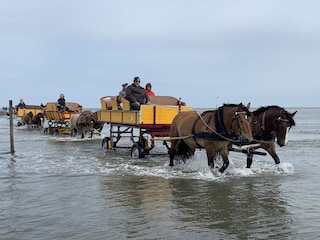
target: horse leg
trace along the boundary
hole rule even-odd
[[[253,159],[253,155],[249,153],[247,153],[247,168],[250,168],[252,164]]]
[[[210,156],[212,157],[208,157],[208,165],[210,168],[214,168],[214,158],[216,157]]]
[[[212,153],[212,149],[208,150],[210,149],[206,149],[206,150],[208,165],[210,168],[214,168],[214,163],[215,155],[216,155],[213,151]]]
[[[169,150],[169,157],[170,159],[169,166],[172,166],[170,167],[174,166],[174,157],[176,153],[176,147],[178,143],[178,142],[173,140],[172,142],[171,140],[171,146]]]
[[[83,140],[84,136],[84,130],[82,130],[81,133],[81,137]]]
[[[222,156],[223,160],[223,164],[221,168],[220,167],[219,172],[223,173],[227,168],[229,165],[229,161],[228,156]]]
[[[223,161],[223,165],[222,166],[219,170],[219,172],[223,173],[228,167],[229,165],[228,152],[229,154],[228,149],[228,147],[225,148],[224,147],[220,153],[221,156]]]
[[[275,164],[279,164],[280,162],[280,160],[277,154],[276,155],[275,144],[268,144],[270,145],[266,148],[264,148],[270,155],[274,160]]]

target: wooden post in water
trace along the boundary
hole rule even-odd
[[[10,124],[10,151],[13,155],[14,151],[14,144],[13,129],[13,113],[12,100],[9,100],[9,108]]]

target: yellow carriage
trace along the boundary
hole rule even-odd
[[[17,122],[17,126],[19,126],[23,125],[22,120],[25,114],[27,114],[31,112],[33,116],[35,116],[39,113],[42,113],[43,109],[43,107],[38,105],[26,105],[26,107],[24,108],[19,108],[17,112],[16,111]],[[32,128],[36,128],[40,126],[38,125],[28,124],[31,125],[28,127]]]
[[[45,113],[48,125],[48,127],[43,131],[46,133],[57,135],[62,134],[70,134],[69,123],[70,125],[70,119],[72,115],[78,113],[82,112],[82,105],[72,102],[67,102],[66,105],[66,111],[62,111],[57,109],[57,105],[56,102],[50,102],[46,104]]]
[[[121,111],[118,105],[116,96],[108,96],[100,98],[101,105],[101,109],[98,113],[98,120],[110,124],[110,136],[103,139],[102,146],[104,150],[108,150],[117,147],[117,144],[122,137],[125,136],[129,137],[133,144],[131,148],[131,156],[139,158],[143,158],[147,154],[155,147],[155,141],[158,140],[163,141],[163,144],[168,147],[166,141],[168,140],[170,132],[170,127],[173,119],[179,112],[186,111],[191,111],[192,107],[188,106],[179,99],[169,96],[149,96],[151,104],[149,105],[141,105],[141,109],[138,111],[130,110],[130,104],[128,100],[122,99]]]

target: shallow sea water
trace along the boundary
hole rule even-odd
[[[9,128],[9,121],[5,116],[0,118],[0,239],[7,239],[320,239],[320,210],[319,171],[320,127],[320,108],[286,109],[291,112],[298,110],[295,119],[297,125],[290,130],[288,147],[276,147],[281,163],[276,166],[270,156],[255,156],[251,169],[246,169],[245,155],[238,153],[230,153],[230,166],[224,174],[220,174],[207,168],[205,151],[197,151],[194,158],[185,163],[176,164],[173,168],[168,166],[168,156],[165,148],[160,142],[145,159],[134,159],[130,157],[130,148],[120,148],[106,152],[101,149],[102,136],[84,140],[67,136],[44,135],[43,129],[24,129],[14,126],[14,141],[15,153],[10,155]],[[102,135],[108,136],[108,126],[106,125]],[[130,146],[131,142],[124,140],[123,147]]]

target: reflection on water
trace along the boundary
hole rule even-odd
[[[177,227],[188,229],[185,237],[197,237],[208,238],[213,232],[218,236],[239,239],[261,238],[266,239],[285,239],[294,234],[290,228],[291,215],[286,209],[287,202],[280,192],[277,179],[271,179],[240,178],[225,182],[211,182],[198,180],[180,179],[167,179],[151,177],[145,177],[137,178],[133,176],[123,176],[119,182],[103,181],[101,187],[102,194],[106,200],[106,204],[110,205],[110,199],[113,203],[111,208],[113,212],[118,212],[112,219],[113,224],[118,225],[122,222],[120,232],[126,231],[126,237],[140,238],[144,236],[156,238],[162,231],[166,231],[166,236],[175,237]]]
[[[182,213],[181,220],[192,223],[200,228],[205,228],[215,230],[219,229],[223,232],[238,239],[249,239],[254,236],[254,238],[275,239],[284,239],[292,234],[288,225],[291,221],[291,216],[286,210],[285,205],[287,204],[284,199],[279,194],[278,184],[271,179],[267,182],[263,179],[239,178],[231,181],[219,183],[220,182],[209,182],[197,181],[191,182],[184,179],[178,179],[170,181],[174,188],[173,194],[174,198],[174,202]]]

